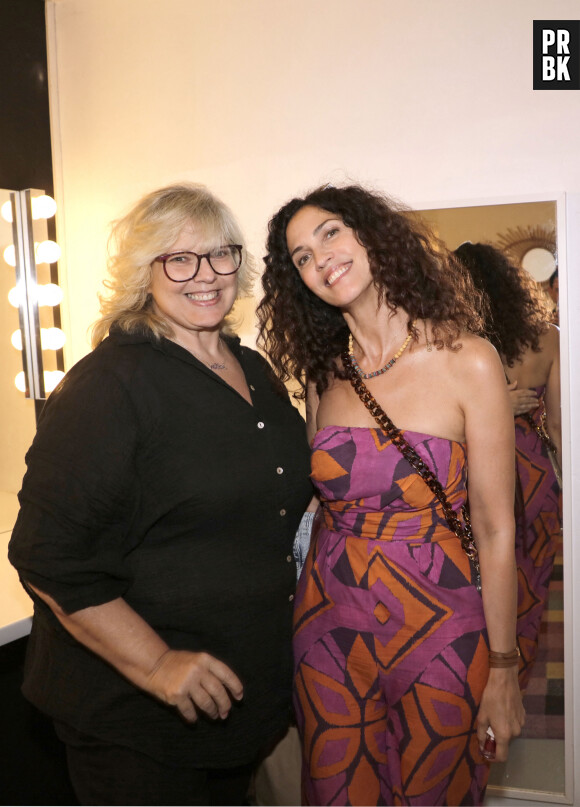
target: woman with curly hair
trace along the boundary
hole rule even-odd
[[[326,187],[289,202],[270,220],[262,300],[259,310],[261,340],[281,380],[296,379],[306,400],[312,450],[312,477],[320,498],[313,538],[295,600],[295,708],[303,745],[303,793],[308,804],[480,804],[489,774],[486,759],[506,760],[510,738],[520,733],[524,716],[518,684],[515,638],[516,584],[514,552],[512,415],[501,363],[494,348],[477,334],[482,322],[474,303],[477,295],[465,271],[384,196],[358,186]],[[468,458],[470,511],[476,543],[471,539],[465,512]]]
[[[502,253],[490,245],[464,243],[454,253],[469,271],[477,289],[484,293],[488,300],[486,326],[488,337],[501,356],[509,386],[515,419],[516,463],[516,557],[518,575],[517,641],[520,652],[520,686],[526,688],[537,653],[539,630],[562,527],[561,491],[557,476],[561,455],[559,333],[557,327],[550,323],[550,312],[532,277],[523,269],[512,265]]]

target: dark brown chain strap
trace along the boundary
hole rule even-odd
[[[544,408],[541,414],[539,423],[536,422],[532,414],[527,412],[520,415],[538,435],[543,443],[544,443],[547,449],[555,455],[557,455],[557,450],[556,446],[547,432],[546,423],[546,412]]]
[[[452,532],[460,539],[462,547],[473,566],[475,572],[477,589],[480,589],[480,573],[478,551],[473,538],[468,510],[464,504],[462,511],[464,523],[462,524],[450,504],[440,482],[413,447],[407,442],[402,433],[393,423],[372,395],[352,365],[348,351],[344,351],[341,358],[351,384],[364,405],[382,429],[413,468],[427,484],[442,506],[445,518]]]

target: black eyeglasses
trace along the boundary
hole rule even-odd
[[[185,282],[195,277],[199,270],[202,259],[206,258],[212,270],[219,275],[230,275],[236,273],[241,266],[242,258],[242,245],[224,245],[203,254],[199,254],[189,251],[184,251],[160,255],[152,261],[162,263],[165,275],[173,282]]]

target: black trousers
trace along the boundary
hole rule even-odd
[[[102,743],[92,738],[82,741],[82,735],[76,735],[72,744],[70,729],[58,732],[65,741],[70,778],[77,797],[81,805],[225,805],[236,807],[247,804],[247,795],[254,764],[225,769],[174,768],[165,766],[151,758],[129,748]],[[64,728],[57,725],[57,730]]]

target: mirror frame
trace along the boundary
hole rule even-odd
[[[580,586],[574,591],[573,579],[580,579],[580,546],[575,552],[573,524],[580,524],[580,379],[572,375],[572,347],[580,356],[580,271],[575,274],[568,271],[568,266],[580,265],[580,194],[567,194],[560,192],[450,200],[422,200],[411,202],[409,206],[415,211],[489,206],[541,202],[553,202],[556,206],[556,234],[560,293],[559,308],[561,375],[563,506],[564,666],[565,739],[564,744],[564,792],[543,791],[503,786],[489,785],[485,804],[510,805],[516,798],[520,805],[528,804],[534,807],[553,804],[574,804],[575,769],[580,772],[580,717],[575,721],[574,678],[574,661],[580,670],[580,642],[574,646],[574,613],[580,614]],[[574,444],[577,448],[577,460],[572,448]],[[574,481],[578,490],[574,497]],[[571,415],[577,413],[575,422]]]

